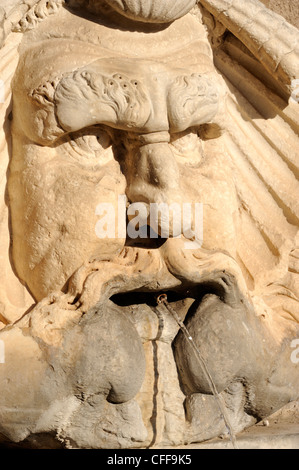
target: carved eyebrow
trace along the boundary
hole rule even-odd
[[[66,133],[73,132],[99,124],[103,124],[116,129],[139,132],[145,128],[153,114],[154,103],[151,98],[150,92],[139,79],[129,77],[121,71],[116,73],[103,72],[102,65],[92,64],[46,81],[30,93],[30,97],[41,107],[56,120],[57,127],[55,134],[44,126],[44,133],[47,140],[55,141],[58,136]],[[174,76],[165,92],[165,114],[170,130],[174,133],[183,131],[190,127],[207,123],[213,120],[218,111],[219,97],[217,85],[212,79],[210,75],[194,73],[194,74]],[[41,118],[45,123],[47,118]]]
[[[86,67],[70,72],[51,77],[32,90],[28,94],[29,99],[39,107],[42,112],[38,113],[36,119],[40,124],[35,127],[36,142],[42,145],[51,145],[68,132],[74,132],[100,124],[104,124],[113,128],[125,130],[137,130],[146,124],[152,113],[152,105],[149,93],[139,79],[129,77],[121,72],[117,73],[100,73],[91,66]],[[51,126],[46,124],[51,120]]]
[[[219,92],[216,84],[212,82],[210,77],[194,73],[191,75],[184,75],[177,77],[169,90],[167,99],[168,107],[168,115],[170,126],[172,131],[177,132],[185,130],[190,127],[207,123],[215,116],[218,110],[219,98]]]
[[[54,97],[57,118],[62,128],[68,131],[74,131],[94,124],[103,123],[117,128],[121,128],[126,130],[142,128],[147,122],[151,114],[151,100],[148,92],[141,82],[137,79],[133,78],[131,79],[123,73],[103,74],[89,68],[85,67],[67,75],[60,81],[56,89]]]

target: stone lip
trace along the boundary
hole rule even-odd
[[[106,2],[118,12],[123,15],[131,19],[144,22],[163,23],[169,23],[187,14],[196,3],[196,0],[163,0],[163,3],[159,0],[106,0]]]

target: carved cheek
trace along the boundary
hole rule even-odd
[[[72,273],[87,259],[102,249],[114,251],[123,245],[123,240],[98,239],[95,230],[96,224],[99,218],[96,214],[97,205],[103,202],[108,202],[117,209],[117,191],[123,195],[125,191],[125,185],[118,164],[114,159],[96,171],[94,166],[90,167],[68,159],[61,149],[53,149],[31,145],[23,155],[26,167],[22,172],[22,178],[17,170],[10,175],[10,188],[12,195],[12,219],[14,235],[14,256],[19,274],[25,281],[36,299],[41,299],[54,289],[60,289]]]
[[[30,199],[36,208],[34,215],[39,226],[44,227],[50,233],[49,242],[66,248],[72,239],[78,250],[85,250],[87,246],[100,242],[95,233],[95,228],[98,218],[96,214],[97,205],[103,202],[107,202],[116,209],[118,193],[124,192],[124,184],[121,180],[117,162],[113,161],[98,171],[80,168],[72,164],[56,164],[50,177],[44,173],[43,178],[40,183],[40,187],[33,190]]]

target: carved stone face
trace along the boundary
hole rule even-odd
[[[203,174],[209,171],[210,164],[205,165],[201,139],[198,134],[203,131],[200,126],[212,123],[220,109],[219,79],[213,68],[207,44],[198,39],[197,25],[189,19],[193,44],[189,55],[176,61],[164,54],[155,60],[133,59],[118,57],[102,58],[111,52],[103,49],[101,53],[89,45],[70,43],[68,52],[64,52],[64,41],[52,40],[50,44],[56,51],[55,57],[45,44],[35,46],[25,51],[14,81],[14,149],[9,183],[14,237],[13,254],[17,271],[38,301],[54,290],[63,288],[69,277],[83,264],[91,259],[116,253],[126,244],[124,238],[98,239],[95,232],[97,204],[112,203],[117,217],[118,196],[126,194],[129,203],[143,202],[148,206],[152,203],[203,203],[214,199],[219,208],[228,205],[221,221],[226,232],[230,229],[233,197],[226,182],[212,182]],[[209,233],[213,224],[213,211],[207,209],[205,216],[207,222],[204,248],[209,248],[213,242]],[[194,61],[192,50],[200,46],[203,54]],[[233,232],[220,245],[233,245]],[[170,45],[173,38],[180,30],[180,24],[170,32]],[[162,41],[170,31],[160,33]],[[33,68],[39,71],[33,75],[29,72]],[[213,143],[209,152],[213,152]]]
[[[20,52],[20,60],[13,84],[13,146],[8,183],[11,216],[13,261],[18,275],[39,303],[22,324],[31,334],[14,333],[20,342],[33,341],[27,351],[34,351],[33,363],[40,361],[38,377],[33,367],[24,372],[24,383],[31,382],[31,374],[41,402],[37,415],[45,413],[31,433],[52,431],[62,408],[64,438],[84,447],[151,445],[155,441],[174,445],[206,439],[221,434],[225,428],[205,375],[199,366],[189,341],[191,337],[200,348],[218,391],[226,400],[236,429],[240,430],[294,398],[296,381],[292,366],[284,368],[289,349],[278,349],[275,327],[283,338],[284,330],[277,322],[257,316],[249,294],[250,276],[238,261],[237,242],[240,203],[236,189],[234,174],[225,149],[225,101],[228,88],[215,69],[204,29],[193,16],[188,15],[172,24],[143,32],[139,29],[110,27],[107,18],[95,23],[64,10],[59,19],[55,18],[28,35]],[[114,237],[102,239],[96,233],[97,205],[111,203],[115,220],[119,215],[119,197],[125,195],[128,203],[143,203],[148,208],[154,203],[203,203],[203,244],[195,250],[186,248],[181,226],[167,238],[149,239],[141,243],[116,232]],[[170,2],[174,9],[164,8],[169,2],[146,2],[109,0],[109,5],[127,16],[156,22],[169,21],[183,15],[195,2]],[[158,311],[153,305],[156,296],[165,291],[191,334],[188,340],[168,311]],[[29,396],[23,407],[27,431],[27,413],[33,421]],[[160,236],[165,228],[162,217],[156,229]],[[289,386],[280,394],[285,373]],[[66,28],[70,20],[72,24],[72,38]],[[10,409],[14,403],[7,400],[4,405]]]

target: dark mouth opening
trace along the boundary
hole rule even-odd
[[[133,291],[115,294],[109,299],[118,306],[123,307],[134,305],[146,304],[153,307],[157,305],[157,299],[161,294],[166,294],[169,303],[176,303],[184,300],[188,298],[201,302],[206,295],[214,295],[219,296],[220,300],[225,301],[226,290],[223,285],[214,280],[210,280],[196,285],[182,285],[173,290],[148,291],[141,289]]]
[[[145,225],[140,229],[142,236],[134,239],[129,237],[128,233],[125,245],[127,247],[133,247],[147,249],[158,249],[168,240],[167,238],[163,238],[159,235],[157,234],[155,238],[151,236],[152,234],[152,230],[150,226],[146,225]],[[127,226],[128,224],[128,218],[127,220]]]
[[[142,292],[135,291],[131,292],[118,294],[113,295],[110,300],[117,305],[122,307],[126,307],[135,304],[135,305],[146,304],[153,307],[157,305],[157,297],[162,293],[158,292]],[[185,295],[181,293],[173,291],[165,291],[169,302],[177,302],[186,298],[186,296],[191,297],[187,293]]]
[[[223,285],[214,280],[210,280],[196,285],[182,285],[174,289],[170,290],[148,291],[141,289],[133,291],[120,293],[112,295],[110,299],[113,303],[119,307],[129,307],[133,305],[139,305],[146,304],[151,307],[157,307],[159,296],[166,294],[168,303],[178,307],[180,311],[180,307],[187,299],[194,300],[193,308],[197,308],[204,298],[208,295],[216,295],[221,301],[225,302],[227,291]]]

